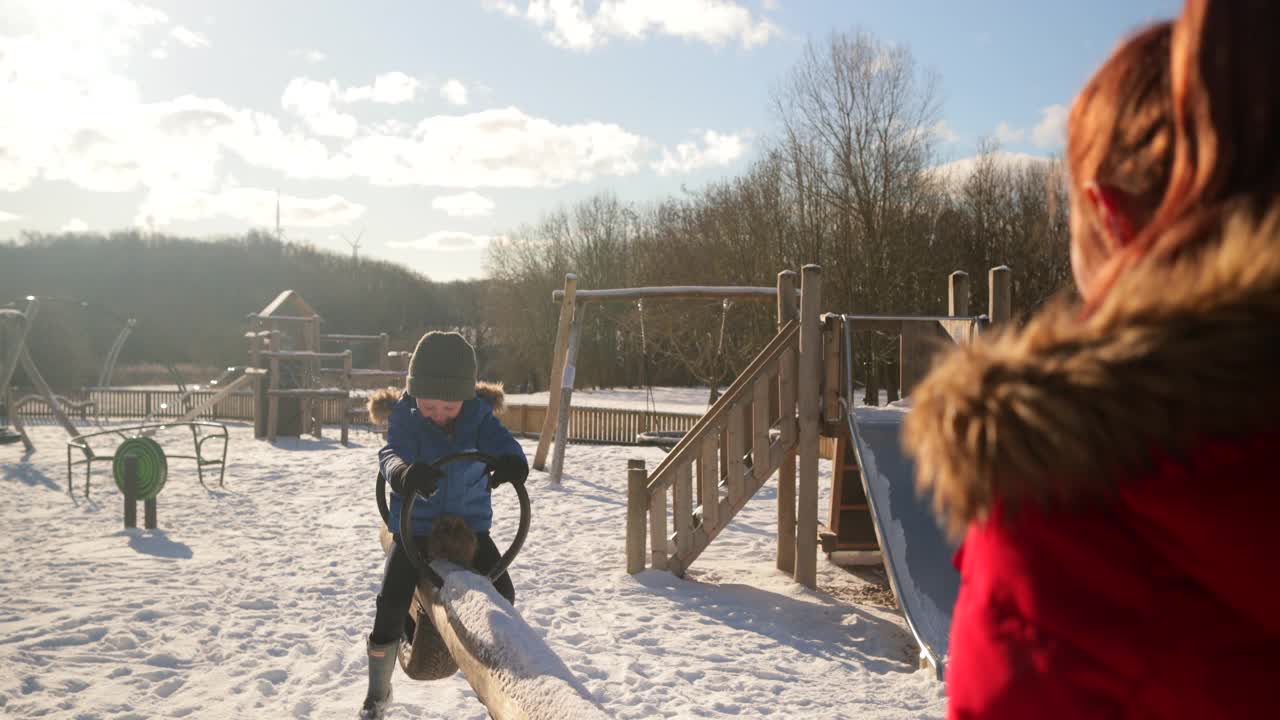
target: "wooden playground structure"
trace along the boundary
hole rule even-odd
[[[871,331],[898,336],[899,383],[904,396],[928,371],[933,355],[950,343],[970,341],[987,326],[1008,321],[1011,313],[1010,270],[1003,266],[991,269],[988,314],[979,316],[968,315],[968,275],[958,271],[949,277],[949,312],[946,316],[837,315],[821,313],[821,272],[817,265],[806,265],[799,275],[799,305],[795,304],[796,273],[784,270],[770,293],[777,301],[777,332],[726,391],[651,473],[640,460],[629,461],[626,544],[627,571],[634,574],[648,567],[682,575],[774,473],[778,475],[776,566],[810,589],[816,587],[816,556],[820,540],[826,550],[875,550],[876,537],[857,462],[842,422],[842,398],[853,397],[840,369],[855,359],[845,357],[839,339],[844,331]],[[819,442],[822,437],[834,438],[837,446],[829,520],[825,528],[817,520]],[[564,344],[560,383],[552,385],[552,407],[556,407],[556,393],[571,395],[573,380],[573,339]],[[572,319],[579,316],[582,300],[574,300],[567,281],[564,297]],[[557,444],[563,441],[563,421],[555,427]],[[545,428],[538,449],[552,439]]]
[[[340,441],[348,446],[351,415],[355,410],[350,405],[354,389],[403,381],[407,373],[407,353],[390,351],[388,335],[326,334],[321,332],[323,318],[294,290],[285,290],[259,312],[248,315],[249,328],[245,334],[249,344],[250,367],[264,371],[267,381],[256,389],[255,437],[273,442],[280,436],[294,437],[310,434],[318,438],[322,436],[322,422],[316,410],[319,402],[332,401],[340,403]],[[353,365],[353,347],[374,345],[378,367],[358,368]],[[326,346],[341,345],[343,350],[325,351]]]

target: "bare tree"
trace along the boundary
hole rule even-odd
[[[911,219],[920,213],[936,189],[926,171],[935,154],[939,106],[936,75],[918,70],[910,50],[881,42],[863,30],[846,34],[832,34],[822,46],[810,42],[786,83],[774,93],[773,107],[782,128],[782,147],[794,169],[790,174],[797,193],[812,196],[835,211],[835,237],[831,259],[813,258],[857,278],[839,301],[879,309],[908,301],[907,284],[901,280],[919,245],[908,234]],[[807,212],[813,205],[806,198],[800,207]]]

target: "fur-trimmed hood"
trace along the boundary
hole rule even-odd
[[[406,394],[402,388],[388,387],[375,391],[370,397],[367,403],[367,410],[372,422],[379,425],[385,424],[397,402]],[[476,382],[476,396],[486,401],[491,407],[494,415],[500,415],[505,407],[505,393],[503,383],[482,382]]]
[[[1121,279],[1094,314],[1082,320],[1079,306],[1059,298],[1020,329],[998,332],[946,354],[912,394],[912,409],[905,423],[904,444],[916,462],[919,489],[933,493],[934,508],[954,536],[972,520],[983,519],[996,501],[1015,507],[1024,501],[1056,506],[1086,503],[1114,492],[1122,481],[1147,467],[1156,451],[1179,457],[1191,448],[1196,438],[1240,435],[1280,425],[1280,215],[1273,214],[1263,223],[1235,219],[1226,225],[1220,241],[1190,260],[1136,269]]]

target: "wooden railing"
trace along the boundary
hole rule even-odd
[[[817,503],[822,347],[818,310],[821,296],[820,268],[808,265],[801,270],[800,308],[793,306],[795,273],[786,270],[778,275],[779,331],[650,475],[641,459],[629,461],[626,536],[627,573],[638,573],[648,566],[681,576],[773,474],[778,473],[778,567],[809,588],[816,587]]]
[[[574,442],[633,445],[640,433],[652,431],[688,431],[702,417],[701,413],[653,412],[632,409],[579,406],[570,408],[568,440]],[[541,431],[547,410],[546,405],[508,404],[501,417],[504,424],[511,432],[530,437],[537,437]]]
[[[641,432],[656,431],[688,432],[704,415],[699,413],[657,412],[620,408],[571,407],[569,442],[626,445],[637,445],[636,438]],[[176,419],[185,413],[182,393],[174,390],[91,388],[86,391],[72,394],[69,398],[78,403],[88,403],[85,421],[90,417],[100,420],[141,418]],[[545,405],[523,404],[508,404],[500,419],[513,434],[534,438],[538,437],[547,409]],[[252,390],[231,392],[214,407],[199,414],[198,419],[248,422],[254,420],[254,400]],[[25,403],[20,411],[23,418],[38,423],[55,420],[43,400]],[[338,424],[343,404],[336,400],[317,400],[315,410],[326,424]],[[193,407],[209,400],[219,391],[188,391],[185,401]],[[823,437],[820,444],[820,457],[830,459],[834,454],[835,439]],[[354,408],[351,425],[369,425],[368,420],[359,408]],[[0,417],[8,417],[8,408],[0,408]],[[24,393],[14,390],[14,398],[22,397]],[[78,411],[72,417],[80,418]]]
[[[659,412],[619,408],[573,407],[570,418],[569,438],[571,442],[634,445],[638,434],[649,431],[688,431],[703,415],[699,413]],[[99,420],[118,418],[178,418],[186,412],[182,393],[176,390],[90,388],[86,391],[72,394],[67,398],[78,403],[89,402],[87,414]],[[512,433],[537,438],[547,409],[545,405],[509,404],[500,418]],[[254,398],[251,390],[232,392],[213,408],[199,415],[200,419],[253,421],[254,417]],[[345,404],[353,406],[352,425],[368,424],[368,420],[356,406],[358,398],[345,403],[337,399],[313,400],[313,410],[326,424],[339,424]],[[30,401],[20,411],[23,418],[37,421],[54,420],[44,402]],[[213,397],[218,391],[188,391],[186,402],[194,407]],[[25,393],[15,389],[14,398],[22,397]],[[7,408],[0,415],[7,417]]]
[[[652,568],[664,568],[679,576],[725,527],[729,521],[781,465],[785,452],[796,444],[797,428],[794,412],[800,324],[792,322],[774,338],[727,391],[670,452],[650,477],[644,490],[651,541],[649,563]],[[643,506],[631,510],[644,513]]]

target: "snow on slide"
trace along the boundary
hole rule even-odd
[[[934,519],[927,499],[916,495],[914,480],[915,467],[903,454],[899,433],[908,408],[884,408],[858,407],[851,410],[848,420],[880,544],[894,592],[908,624],[920,648],[922,662],[927,662],[935,671],[939,680],[944,679],[951,616],[959,585],[959,575],[952,562],[955,549]]]

